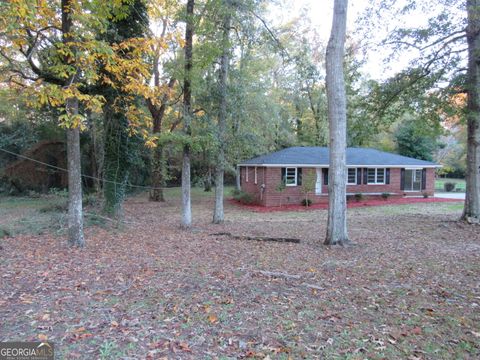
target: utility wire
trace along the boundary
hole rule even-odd
[[[0,151],[4,152],[29,161],[40,164],[53,169],[69,173],[68,169],[63,168],[43,162],[11,151],[1,148],[0,147]],[[152,187],[139,185],[127,184],[117,182],[110,180],[103,179],[88,175],[84,174],[81,174],[82,177],[86,178],[114,184],[119,185],[125,185],[134,188],[139,188],[151,190],[161,190],[167,188]]]

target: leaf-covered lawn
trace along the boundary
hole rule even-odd
[[[197,196],[193,201],[194,227],[189,233],[179,229],[179,200],[171,196],[166,204],[148,202],[144,195],[127,200],[125,224],[117,229],[87,228],[87,248],[83,250],[69,249],[64,238],[48,235],[21,235],[0,240],[0,341],[47,339],[54,341],[60,359],[233,359],[242,358],[277,359],[475,359],[480,357],[480,232],[478,227],[455,222],[460,213],[461,203],[441,203],[355,209],[349,210],[350,235],[356,246],[346,248],[321,246],[325,231],[327,211],[255,213],[227,203],[225,225],[211,225],[211,197]],[[229,232],[235,235],[293,237],[302,239],[300,244],[249,241],[211,234]]]

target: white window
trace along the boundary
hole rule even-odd
[[[245,167],[245,173],[246,171],[245,179],[247,183],[249,181],[248,174],[249,176],[249,171],[248,167]]]
[[[347,179],[347,185],[356,185],[357,183],[357,168],[348,168]]]
[[[257,167],[255,167],[254,170],[254,184],[257,184]]]
[[[285,173],[285,185],[288,186],[297,186],[297,168],[286,168]]]
[[[367,171],[367,183],[370,184],[385,184],[385,175],[386,169],[384,168],[369,168]]]

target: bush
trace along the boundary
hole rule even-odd
[[[303,199],[301,202],[302,205],[306,207],[310,206],[313,203],[311,199]]]
[[[9,231],[5,229],[0,227],[0,239],[10,237],[11,235]]]
[[[429,194],[425,192],[421,195],[423,195],[423,198],[426,198],[424,199],[429,198]]]
[[[392,195],[389,193],[385,192],[381,194],[382,199],[387,200],[388,200],[388,198]]]
[[[40,208],[39,211],[40,213],[61,212],[66,212],[68,209],[68,203],[66,202],[54,202]]]
[[[49,194],[55,196],[61,197],[64,198],[68,198],[68,189],[62,189],[53,187],[49,189]]]
[[[358,202],[362,201],[364,198],[363,194],[361,193],[356,193],[354,196],[355,200]]]
[[[448,182],[444,183],[444,190],[447,192],[451,192],[455,190],[456,184],[452,182]]]
[[[239,192],[238,190],[233,192],[233,198],[243,204],[253,204],[255,201],[255,197],[251,194],[246,192],[240,191]]]
[[[235,188],[231,190],[231,196],[234,198],[242,193],[242,191],[236,188]]]
[[[100,203],[98,196],[96,193],[86,193],[88,194],[84,194],[82,201],[83,206],[92,206],[90,207],[98,206]]]

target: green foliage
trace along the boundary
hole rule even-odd
[[[234,199],[242,203],[243,204],[248,204],[246,205],[253,204],[255,201],[255,197],[251,194],[240,190],[235,190],[232,194]]]
[[[395,138],[397,145],[397,150],[399,154],[406,156],[424,160],[432,161],[434,152],[435,152],[439,145],[437,141],[437,133],[431,130],[418,120],[412,119],[406,119],[402,124],[401,122],[395,133]]]
[[[363,200],[364,199],[364,195],[361,193],[357,193],[353,195],[355,196],[354,197],[357,202],[359,202]]]
[[[10,232],[8,230],[1,227],[0,228],[0,239],[6,238],[11,236]]]
[[[286,184],[284,179],[282,179],[277,185],[275,189],[278,192],[282,193],[286,188]]]
[[[453,122],[462,123],[465,119],[465,102],[460,100],[465,95],[466,51],[466,25],[465,2],[458,0],[437,2],[433,8],[428,2],[412,0],[400,3],[387,0],[372,0],[361,21],[363,31],[362,35],[367,39],[377,36],[373,30],[380,34],[381,29],[389,29],[381,43],[382,53],[388,54],[385,59],[397,71],[386,80],[369,82],[368,92],[369,104],[366,115],[383,126],[383,135],[389,136],[389,127],[393,124],[397,125],[399,133],[393,136],[398,139],[398,148],[402,154],[431,160],[437,137],[442,134],[442,125],[449,129]],[[408,118],[414,118],[419,126],[406,125],[402,127],[401,123],[408,122]],[[422,17],[426,20],[414,25],[406,19]],[[389,141],[377,140],[383,143],[383,148],[391,150]],[[422,126],[429,131],[417,131]],[[402,57],[411,59],[408,64]],[[399,69],[398,64],[407,64]],[[414,137],[409,141],[410,134]],[[452,159],[460,157],[453,155]]]
[[[387,200],[388,200],[388,199],[391,195],[391,194],[387,192],[383,192],[381,195],[382,199]]]
[[[236,188],[233,188],[230,193],[230,195],[234,198],[240,195],[242,191]]]
[[[66,189],[53,188],[55,187],[49,189],[49,194],[56,197],[65,198],[65,199],[68,198],[68,190]]]
[[[311,199],[305,198],[306,199],[302,199],[301,204],[306,207],[310,206],[311,204],[312,206],[313,201]]]
[[[467,148],[466,144],[467,138],[467,127],[461,120],[456,123],[454,123],[449,126],[447,134],[440,138],[441,146],[435,154],[435,160],[443,165],[443,167],[437,170],[437,174],[444,177],[461,178],[465,178]]]
[[[82,204],[83,202],[83,207],[88,207],[86,206],[94,207],[98,205],[99,205],[99,199],[98,194],[94,193],[84,193],[83,195],[83,199]]]
[[[23,121],[14,121],[9,123],[0,123],[0,148],[16,153],[21,153],[36,142],[38,138],[35,130],[33,126],[27,122]],[[2,152],[0,152],[0,168],[11,162],[18,160],[16,156]]]
[[[132,146],[135,139],[127,134],[128,124],[126,117],[119,113],[113,114],[107,109],[105,119],[105,145],[104,176],[104,192],[105,203],[104,206],[104,212],[109,215],[114,216],[121,210],[121,206],[127,192],[127,186],[129,173],[134,159],[133,154],[134,147]]]
[[[54,202],[44,206],[39,209],[39,212],[44,213],[51,213],[49,212],[58,213],[63,213],[67,211],[67,202],[65,201],[61,202]]]
[[[310,171],[310,169],[305,169],[307,170],[303,172],[302,177],[302,183],[300,187],[301,192],[304,196],[305,206],[310,206],[311,202],[308,197],[309,195],[315,191],[316,179],[316,175],[314,171]]]
[[[451,182],[445,182],[444,185],[444,190],[447,192],[453,192],[455,190],[456,184],[457,183]]]
[[[27,106],[25,97],[20,93],[11,89],[0,89],[0,148],[19,154],[23,153],[37,142],[45,140],[63,140],[63,132],[58,128],[56,120],[56,113],[49,108],[32,109]],[[9,163],[18,160],[17,156],[0,152],[0,169],[4,167]]]
[[[104,152],[105,156],[104,165],[104,200],[104,212],[111,216],[115,216],[120,212],[122,203],[126,195],[129,176],[135,161],[139,159],[138,152],[141,148],[142,141],[137,136],[129,134],[130,124],[126,114],[132,106],[138,105],[131,95],[125,91],[119,90],[119,84],[112,83],[111,85],[104,85],[99,88],[99,93],[105,98],[104,115]],[[125,16],[111,19],[107,27],[107,31],[99,36],[108,43],[113,44],[132,38],[142,37],[148,26],[146,5],[142,0],[129,1],[123,0]],[[131,49],[123,49],[122,59],[131,56]],[[107,63],[102,71],[105,76],[109,75]]]

